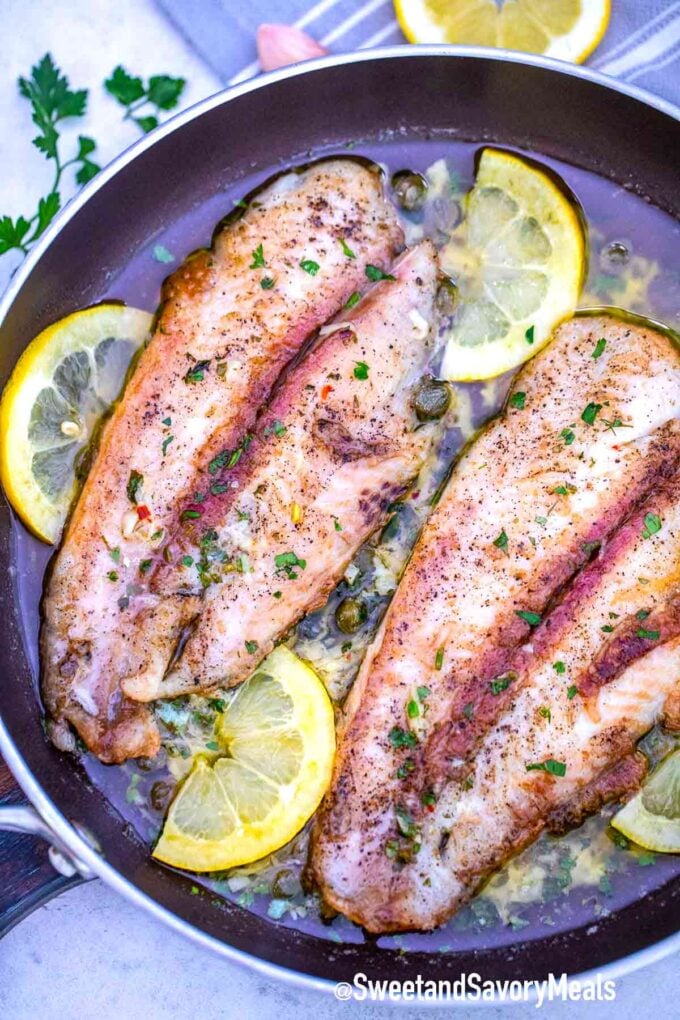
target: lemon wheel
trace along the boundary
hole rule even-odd
[[[506,0],[501,6],[494,0],[394,0],[395,11],[403,32],[409,41],[416,43],[445,43],[489,46],[545,55],[568,62],[581,63],[594,51],[603,37],[610,20],[610,0]]]
[[[315,672],[285,647],[280,646],[262,664],[258,671],[239,687],[216,725],[216,741],[221,749],[212,761],[200,755],[173,801],[153,857],[170,865],[198,872],[221,870],[256,861],[284,846],[301,830],[318,806],[330,780],[335,748],[334,712],[328,694]]]
[[[29,529],[44,541],[52,543],[58,540],[77,486],[78,457],[87,446],[98,423],[120,394],[131,360],[149,336],[152,317],[148,312],[109,303],[76,312],[46,329],[29,344],[16,365],[4,392],[0,406],[0,478],[10,503]]]
[[[651,775],[640,792],[615,815],[611,825],[632,841],[648,850],[663,853],[680,853],[680,748],[664,759]]]
[[[574,312],[586,272],[586,239],[581,215],[571,196],[556,176],[511,151],[486,148],[481,155],[475,185],[467,197],[463,229],[464,245],[446,258],[445,269],[455,277],[461,297],[450,324],[442,368],[442,377],[454,381],[470,381],[495,377],[529,359],[547,343],[556,325]]]

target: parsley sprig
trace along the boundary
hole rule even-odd
[[[37,211],[30,217],[20,215],[15,219],[7,215],[0,217],[0,256],[13,249],[27,254],[31,245],[42,235],[61,207],[60,185],[66,168],[76,167],[76,183],[84,184],[97,174],[100,168],[91,158],[96,148],[96,142],[88,136],[79,135],[77,154],[65,160],[60,149],[59,126],[64,119],[83,117],[86,111],[88,93],[86,89],[72,91],[67,77],[61,73],[48,52],[32,69],[30,76],[18,78],[19,93],[31,103],[32,119],[38,130],[32,144],[53,164],[54,174],[51,187],[47,195],[39,199]]]
[[[140,76],[132,75],[119,65],[114,70],[104,84],[105,90],[126,109],[124,120],[131,120],[146,134],[158,126],[160,113],[176,107],[186,84],[185,79],[162,75],[151,76],[145,84]]]

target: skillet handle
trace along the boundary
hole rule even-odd
[[[58,846],[58,842],[35,810],[27,801],[4,761],[0,757],[0,937],[36,908],[54,896],[93,877],[80,862],[76,862],[66,849]]]

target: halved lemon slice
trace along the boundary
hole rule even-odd
[[[680,853],[680,749],[677,749],[662,761],[649,778],[640,792],[615,815],[611,822],[612,826],[635,843],[651,851],[665,853]]]
[[[395,0],[394,5],[399,23],[408,40],[415,43],[446,43],[491,46],[545,55],[566,61],[581,63],[593,52],[603,37],[610,19],[610,0],[506,0],[500,5],[494,0]]]
[[[22,354],[6,386],[0,406],[0,479],[11,504],[26,525],[43,541],[53,543],[58,540],[72,500],[77,490],[78,457],[89,442],[96,426],[120,394],[132,358],[149,336],[152,316],[147,312],[114,304],[103,304],[70,315],[46,329],[33,340]]]
[[[283,645],[270,654],[256,673],[239,687],[217,724],[217,737],[223,753],[211,762],[201,755],[174,800],[153,856],[169,865],[198,872],[220,870],[259,860],[288,843],[313,815],[330,781],[335,747],[334,711],[325,688],[316,673]]]
[[[494,377],[525,362],[547,343],[555,326],[574,312],[586,273],[586,237],[576,206],[554,175],[543,171],[538,165],[510,152],[488,148],[482,153],[475,185],[466,198],[466,216],[463,229],[465,243],[458,256],[447,248],[443,254],[443,267],[455,277],[461,297],[453,316],[442,366],[442,376],[448,380],[469,381]]]

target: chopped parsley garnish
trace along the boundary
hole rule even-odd
[[[356,259],[356,254],[349,246],[344,238],[338,238],[339,242],[341,246],[343,253],[346,257],[352,259]]]
[[[173,441],[175,437],[171,435],[164,439],[162,446],[162,455],[165,456],[167,452],[168,447]]]
[[[607,625],[603,625],[601,628],[602,632],[607,633],[612,633],[614,632],[614,628],[612,625],[608,624]]]
[[[396,773],[397,778],[404,779],[415,770],[415,762],[413,758],[407,758],[397,770]]]
[[[535,328],[532,324],[525,332],[525,338],[528,344],[533,344],[535,336]]]
[[[615,418],[611,420],[606,419],[602,419],[603,424],[605,425],[605,431],[610,431],[614,434],[616,433],[616,429],[623,428],[630,428],[633,426],[631,425],[624,424],[620,418]]]
[[[211,475],[215,475],[223,468],[230,469],[236,465],[245,451],[251,443],[253,437],[247,433],[241,444],[233,451],[227,450],[223,450],[212,459],[208,465],[208,471]]]
[[[648,618],[652,610],[640,610],[635,614],[638,621],[642,621]]]
[[[205,743],[206,750],[214,751],[219,751],[219,745],[215,740],[210,740]]]
[[[496,539],[494,540],[493,545],[498,548],[507,553],[508,547],[508,537],[504,529],[503,529]]]
[[[567,689],[567,696],[568,700],[572,700],[577,695],[578,691],[578,687],[575,685],[570,685]]]
[[[607,342],[605,338],[600,338],[597,343],[591,355],[593,359],[598,359],[604,352],[606,348]]]
[[[127,485],[127,494],[129,501],[136,505],[139,501],[138,498],[142,489],[144,480],[143,475],[139,472],[135,470],[132,470]]]
[[[557,674],[564,674],[566,671],[566,667],[564,661],[557,661],[553,663],[553,668]]]
[[[602,543],[598,540],[595,541],[582,543],[581,547],[584,554],[589,556],[593,553],[600,549]]]
[[[541,717],[546,719],[549,723],[551,720],[551,711],[549,707],[545,706],[541,706],[539,709],[539,713]]]
[[[285,434],[288,428],[282,424],[279,420],[275,420],[272,424],[265,427],[263,434],[267,437],[273,433],[277,438]]]
[[[558,486],[552,491],[556,494],[565,496],[571,493],[575,493],[577,490],[575,486],[571,484],[567,483],[567,484]]]
[[[154,260],[160,263],[168,264],[174,262],[174,256],[165,246],[158,244],[152,250],[152,256]]]
[[[395,814],[398,828],[401,834],[408,838],[414,838],[417,834],[418,830],[414,820],[407,810],[398,805],[395,808]]]
[[[603,405],[591,402],[586,407],[582,413],[581,418],[586,424],[593,425]]]
[[[570,428],[566,428],[561,431],[560,436],[564,441],[565,445],[568,446],[572,445],[575,439],[575,435],[574,431]]]
[[[350,309],[354,307],[358,304],[362,296],[360,291],[354,291],[349,297],[345,304],[346,309]]]
[[[526,764],[526,771],[543,771],[552,775],[562,777],[566,774],[566,764],[551,758],[549,758],[544,761],[539,763]]]
[[[423,806],[433,806],[436,802],[436,797],[433,790],[429,789],[423,792],[420,799]]]
[[[535,627],[539,625],[541,621],[541,615],[534,612],[521,610],[519,611],[515,611],[515,614],[531,626]]]
[[[252,269],[264,268],[266,265],[266,261],[264,257],[263,246],[261,242],[252,253],[252,262],[249,267]]]
[[[312,276],[314,276],[319,272],[320,266],[316,261],[309,259],[305,259],[300,261],[299,265],[305,272]]]
[[[648,630],[644,628],[639,628],[636,633],[636,636],[641,639],[652,641],[658,641],[660,637],[660,631],[656,630]]]
[[[181,564],[186,567],[191,567],[194,561],[192,555],[184,555],[181,559]]]
[[[189,520],[194,520],[200,518],[202,514],[200,510],[190,509],[185,509],[180,516],[180,520],[183,522]]]
[[[341,532],[343,529],[341,524],[337,517],[333,517],[334,523],[334,528],[336,532]]]
[[[162,420],[162,424],[169,427],[172,423],[172,419],[170,417],[166,417],[166,418]]]
[[[416,693],[419,701],[423,702],[431,693],[430,689],[426,686],[418,686],[416,689]]]
[[[547,518],[543,516],[536,516],[535,519],[535,523],[539,524],[539,526],[546,527],[547,525]]]
[[[437,649],[435,656],[435,669],[439,670],[442,668],[444,660],[444,649],[445,648],[441,647]]]
[[[188,371],[184,377],[185,384],[194,385],[204,381],[205,373],[209,370],[210,364],[210,360],[202,360],[196,362],[192,368]]]
[[[365,268],[365,274],[368,279],[374,282],[382,280],[394,281],[395,277],[388,273],[386,273],[378,267],[369,263]]]
[[[251,521],[251,516],[249,512],[241,510],[237,508],[236,511],[238,521]]]
[[[260,285],[263,290],[273,289],[275,283],[274,279],[270,277],[263,277],[260,281]]]
[[[499,678],[490,682],[490,688],[492,695],[497,696],[509,687],[512,679],[508,676]]]
[[[509,402],[512,407],[520,410],[525,408],[526,396],[525,392],[518,391],[513,394]]]
[[[462,712],[468,721],[471,721],[474,715],[474,706],[472,702],[469,702],[463,707]]]
[[[290,551],[283,553],[275,555],[276,573],[283,572],[289,579],[293,580],[298,577],[296,569],[304,570],[307,564],[306,560],[298,558],[294,552]]]
[[[273,592],[273,597],[277,599],[280,599],[282,596],[282,592],[280,591],[277,591]]]
[[[420,707],[418,703],[415,699],[410,699],[407,704],[407,714],[408,718],[415,718],[420,716]]]
[[[231,487],[227,484],[223,483],[214,483],[210,488],[210,493],[214,495],[218,495],[222,494],[227,491]]]
[[[252,655],[257,651],[259,646],[257,641],[251,640],[247,640],[244,642],[247,653]]]
[[[662,520],[660,516],[656,514],[648,512],[645,516],[644,521],[644,527],[642,532],[643,538],[647,539],[660,530],[662,526]]]
[[[366,363],[362,361],[357,361],[355,365],[353,373],[355,378],[363,381],[368,379],[369,371],[369,367]]]
[[[147,573],[151,568],[153,561],[152,559],[145,559],[139,562],[139,572],[143,575]]]
[[[107,573],[107,577],[110,581],[114,582],[118,581],[119,577],[118,573],[116,571],[112,570],[108,572]]]
[[[399,726],[394,726],[389,733],[389,740],[393,747],[398,748],[411,748],[415,747],[417,743],[417,739],[413,733],[404,729]]]

